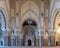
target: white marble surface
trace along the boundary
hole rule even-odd
[[[15,47],[11,46],[11,47],[6,46],[4,47],[0,47],[1,48],[60,48],[60,46],[50,47],[38,47],[28,46],[30,47],[26,46],[21,47],[13,46]]]

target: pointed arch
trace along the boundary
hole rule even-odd
[[[4,9],[5,8],[0,7],[0,12],[1,16],[0,16],[2,20],[1,19],[2,25],[2,31],[7,31],[8,27],[8,19],[7,14]]]
[[[51,38],[54,38],[53,40],[51,39],[52,40],[51,43],[54,42],[53,44],[55,46],[56,45],[56,41],[55,40],[56,40],[56,33],[57,33],[58,25],[59,24],[59,21],[57,22],[57,20],[60,20],[60,19],[57,19],[57,18],[60,18],[59,15],[60,14],[60,8],[58,8],[54,11],[53,16],[51,16],[50,24],[49,24],[50,28],[49,28],[50,29],[49,32],[51,32],[50,35],[52,35]],[[54,40],[54,41],[53,40]]]
[[[60,8],[57,8],[54,12],[52,19],[52,28],[54,31],[55,27],[55,21],[58,16],[57,16],[60,12]]]
[[[22,17],[25,13],[26,14],[30,11],[34,14],[38,16],[39,16],[39,10],[38,6],[35,2],[31,1],[28,1],[24,3],[21,8],[21,15]]]
[[[4,46],[4,34],[1,32],[6,32],[7,30],[7,22],[8,24],[7,19],[8,19],[6,13],[4,9],[0,7],[0,46]]]
[[[27,1],[25,2],[24,2],[21,8],[21,16],[22,16],[20,24],[22,27],[22,25],[24,21],[25,20],[30,18],[34,20],[35,20],[35,21],[38,25],[39,28],[40,24],[38,18],[39,20],[39,8],[37,4],[33,1]]]

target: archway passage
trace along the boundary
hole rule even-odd
[[[36,22],[31,19],[27,19],[23,24],[23,45],[26,46],[36,46],[36,40],[37,40],[39,39],[36,39],[36,35],[35,32],[37,32],[37,26]]]
[[[58,11],[55,16],[54,20],[53,29],[55,32],[55,34],[54,37],[55,35],[54,40],[54,45],[56,46],[60,46],[60,12]],[[53,43],[53,40],[52,41]]]
[[[23,23],[23,27],[29,25],[36,26],[38,24],[34,23],[36,22],[30,19],[29,19],[27,20]]]
[[[31,40],[29,38],[28,42],[28,46],[31,46]]]

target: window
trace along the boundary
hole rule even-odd
[[[3,46],[3,41],[1,41],[1,46]]]
[[[4,39],[0,40],[0,46],[4,46],[4,44],[3,40]]]

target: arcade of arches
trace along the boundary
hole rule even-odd
[[[59,7],[60,3],[60,0],[0,0],[0,46],[60,46],[60,5]]]

